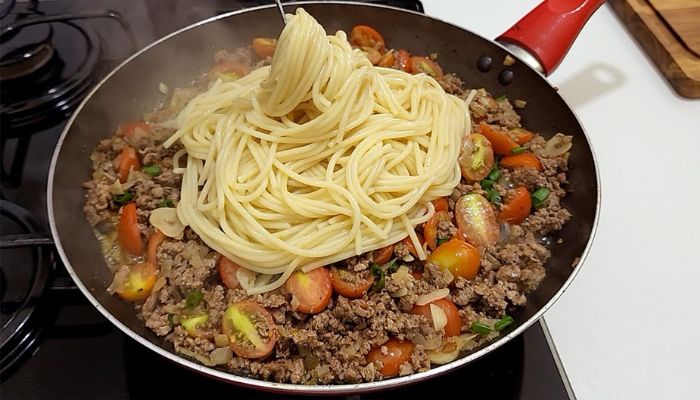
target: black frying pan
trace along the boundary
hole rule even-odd
[[[460,76],[469,87],[486,89],[496,95],[505,94],[514,99],[527,99],[528,105],[521,113],[525,126],[548,137],[562,131],[575,138],[570,160],[570,192],[562,203],[574,215],[559,234],[564,244],[553,247],[546,277],[525,306],[516,310],[513,315],[516,323],[497,340],[453,362],[421,373],[372,383],[308,386],[275,383],[238,376],[200,365],[175,354],[171,345],[151,332],[137,316],[133,306],[108,294],[106,289],[112,279],[92,230],[81,211],[85,194],[81,184],[88,179],[91,168],[89,155],[99,140],[110,136],[118,125],[151,110],[163,96],[157,91],[161,82],[171,87],[186,86],[208,68],[217,49],[232,49],[249,44],[255,36],[277,37],[284,26],[275,6],[260,7],[218,16],[183,29],[152,44],[121,64],[94,89],[77,110],[67,125],[56,148],[51,168],[48,188],[49,216],[53,235],[63,262],[76,283],[94,306],[122,331],[150,349],[188,368],[221,380],[266,390],[302,393],[354,393],[370,391],[421,381],[457,368],[492,351],[522,332],[539,318],[566,289],[578,271],[590,245],[597,221],[600,195],[599,181],[594,157],[583,128],[570,108],[543,76],[524,62],[526,58],[540,61],[540,68],[547,72],[554,68],[584,22],[602,1],[572,0],[556,0],[523,20],[503,38],[534,50],[534,57],[517,50],[521,56],[513,66],[502,66],[502,60],[511,53],[503,47],[472,32],[424,15],[388,7],[345,2],[301,3],[330,33],[342,29],[347,31],[356,24],[366,24],[377,28],[393,48],[404,48],[415,54],[439,53],[441,67]],[[524,28],[533,22],[540,24],[559,21],[566,23],[548,27],[545,35],[523,35]],[[554,55],[546,49],[557,30],[571,31],[567,40],[558,40]],[[285,11],[292,12],[297,6],[288,4]]]

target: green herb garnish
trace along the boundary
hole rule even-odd
[[[471,332],[476,333],[483,335],[487,335],[491,332],[491,328],[489,326],[479,322],[473,322],[470,328]]]
[[[511,151],[512,154],[521,154],[527,151],[527,148],[520,146],[513,148]]]
[[[510,325],[514,322],[513,318],[507,315],[503,317],[498,321],[494,324],[494,329],[500,331]]]
[[[497,190],[496,190],[492,188],[486,190],[486,196],[485,196],[488,201],[496,205],[500,204],[501,202],[501,197]]]
[[[375,276],[375,280],[370,290],[374,292],[380,291],[385,285],[385,274],[383,270],[377,263],[371,265],[370,272]]]
[[[197,307],[200,303],[203,298],[203,294],[202,292],[197,290],[198,291],[192,291],[187,294],[186,299],[186,307],[191,309]]]
[[[151,164],[144,166],[142,169],[142,171],[153,177],[154,177],[161,174],[161,169],[159,165],[157,164]]]
[[[447,238],[439,238],[437,241],[437,245],[439,246],[449,241],[449,239]]]
[[[132,200],[133,196],[131,192],[127,191],[123,192],[123,193],[116,195],[113,196],[113,201],[118,204],[125,204]]]
[[[547,188],[541,187],[540,187],[531,194],[532,202],[534,208],[539,208],[543,206],[545,201],[546,201],[550,193],[550,192]]]
[[[396,263],[396,259],[392,259],[392,260],[386,263],[381,266],[382,270],[386,270],[386,274],[392,274],[397,271],[399,267],[398,263]]]
[[[162,207],[170,208],[174,207],[173,201],[172,200],[168,198],[163,200],[158,203],[158,208],[164,208]]]
[[[506,96],[507,95],[503,94],[499,96],[495,99],[497,102],[501,102],[505,100],[506,100]]]

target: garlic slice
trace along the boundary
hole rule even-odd
[[[555,157],[563,155],[571,149],[573,137],[571,136],[564,135],[561,133],[557,133],[551,138],[547,141],[545,147],[542,149],[535,152],[542,156],[551,157]]]
[[[444,311],[438,306],[434,304],[429,305],[430,309],[433,323],[435,330],[437,331],[443,330],[447,323],[447,317]]]
[[[432,302],[439,299],[447,297],[449,294],[449,288],[441,288],[443,289],[438,289],[434,291],[427,294],[421,295],[417,297],[415,304],[421,306]]]
[[[159,208],[152,211],[149,220],[152,225],[159,230],[166,236],[171,238],[182,239],[185,227],[178,217],[176,208],[162,207],[164,208]]]

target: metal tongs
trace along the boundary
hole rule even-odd
[[[280,13],[283,23],[285,23],[285,25],[287,21],[286,16],[281,0],[275,0],[275,2]]]

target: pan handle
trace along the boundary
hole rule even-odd
[[[533,61],[538,64],[531,66],[545,75],[551,74],[557,67],[568,51],[584,25],[595,11],[603,4],[606,0],[545,0],[495,40],[502,43],[529,64]]]

